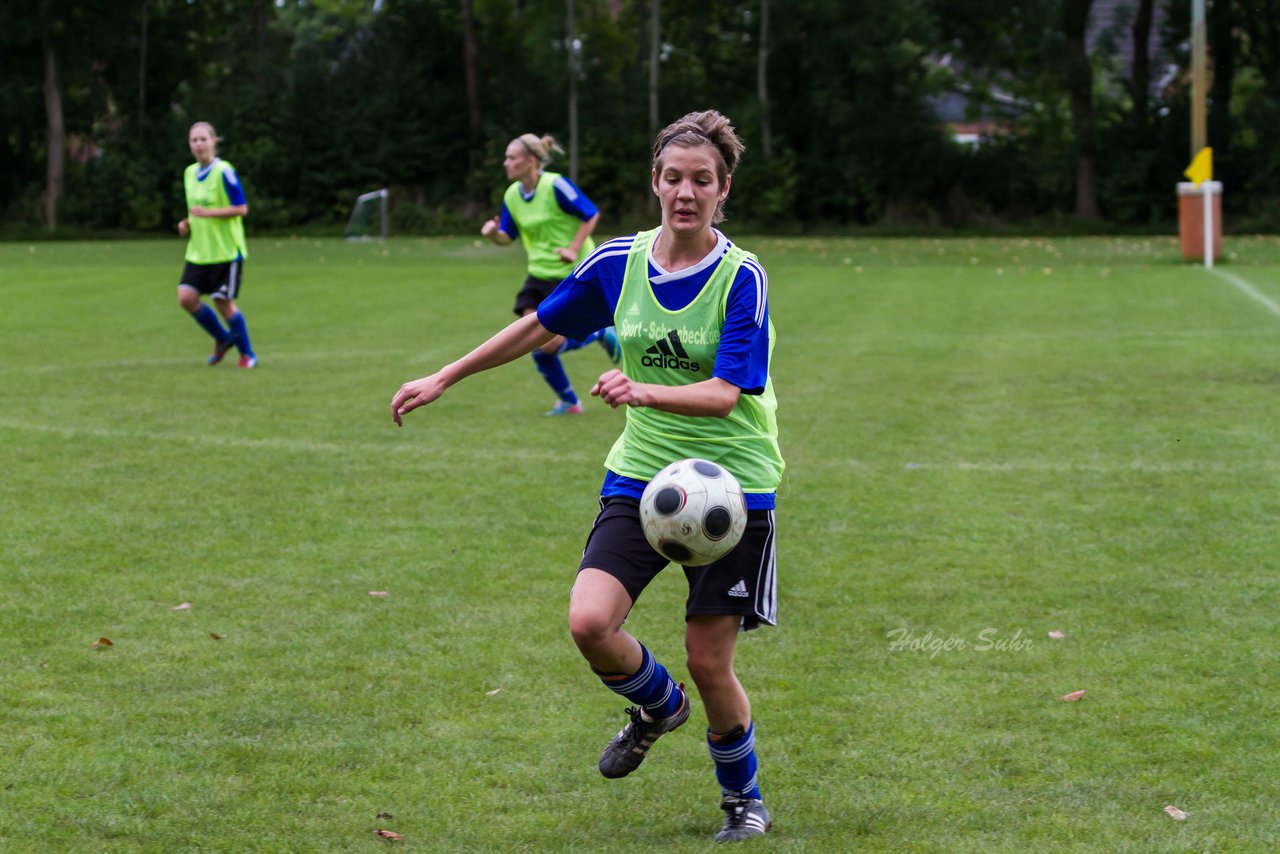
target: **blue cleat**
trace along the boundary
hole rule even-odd
[[[620,363],[622,353],[619,341],[614,327],[608,327],[601,331],[599,342],[608,355],[612,363],[616,364]]]
[[[571,404],[560,399],[553,408],[543,414],[547,416],[575,415],[583,413],[583,408],[580,402]]]

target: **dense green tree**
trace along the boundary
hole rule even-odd
[[[1086,25],[1102,4],[1086,0],[906,0],[891,4],[859,0],[741,0],[687,5],[640,0],[39,0],[0,6],[0,224],[48,222],[97,229],[161,230],[180,218],[186,130],[196,120],[212,121],[222,136],[221,152],[239,168],[249,189],[255,229],[341,223],[355,195],[382,186],[391,188],[396,225],[404,231],[472,229],[481,211],[499,203],[502,148],[517,133],[550,133],[575,146],[580,182],[617,225],[652,219],[647,163],[653,130],[688,110],[715,107],[733,116],[748,145],[730,213],[735,219],[778,228],[1067,216],[1142,223],[1172,216],[1172,186],[1186,162],[1188,93],[1177,74],[1162,91],[1151,90],[1155,11],[1164,11],[1160,42],[1185,62],[1190,0],[1133,0],[1116,36],[1085,45]],[[1214,77],[1209,131],[1233,217],[1280,215],[1280,60],[1280,0],[1213,0],[1210,15]],[[938,119],[934,99],[946,91],[963,92],[976,116],[1003,116],[1004,130],[975,148],[954,143]],[[1113,60],[1117,38],[1130,39],[1136,61],[1126,70]]]

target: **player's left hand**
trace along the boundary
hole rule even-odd
[[[613,369],[601,375],[597,382],[591,389],[591,395],[600,397],[604,402],[615,408],[622,405],[632,405],[641,406],[645,405],[644,384],[635,382],[629,378],[619,370]]]
[[[206,217],[210,215],[209,210],[202,206],[194,206],[190,208],[190,214],[193,216],[197,216]]]
[[[431,403],[442,395],[446,387],[438,373],[403,384],[392,399],[390,407],[393,421],[398,426],[403,426],[402,416],[419,407]]]
[[[578,253],[567,247],[561,247],[556,250],[563,263],[568,264],[572,264],[576,261]]]

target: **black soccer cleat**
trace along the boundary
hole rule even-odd
[[[715,842],[729,842],[740,841],[763,835],[771,829],[771,820],[768,812],[761,800],[724,796],[720,808],[725,811],[725,821],[722,829],[715,837]]]
[[[654,742],[661,736],[674,730],[686,722],[690,714],[690,705],[688,695],[681,682],[677,687],[682,700],[676,712],[669,717],[658,720],[646,720],[638,707],[627,708],[631,720],[607,745],[599,761],[599,770],[605,778],[614,779],[625,777],[641,764]]]

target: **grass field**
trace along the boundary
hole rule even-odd
[[[174,304],[182,245],[169,242],[0,245],[0,511],[0,850],[7,852],[276,852],[384,850],[378,827],[403,834],[393,851],[705,851],[721,819],[700,720],[663,741],[633,778],[606,782],[594,769],[601,748],[623,723],[622,706],[581,664],[564,625],[568,591],[620,416],[593,400],[578,419],[541,418],[552,399],[527,363],[471,379],[395,430],[386,407],[399,383],[429,372],[507,321],[523,255],[459,239],[356,245],[310,240],[256,240],[241,301],[262,362],[256,371],[204,367],[209,339]],[[1011,852],[1277,851],[1280,543],[1280,240],[1237,237],[1216,273],[1178,262],[1173,240],[744,240],[768,266],[778,341],[774,370],[787,475],[779,507],[780,625],[743,638],[738,669],[755,702],[763,789],[777,823],[758,851]],[[643,598],[628,626],[682,677],[682,576],[667,572]],[[580,392],[608,365],[596,349],[565,358]]]

